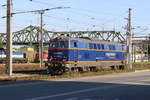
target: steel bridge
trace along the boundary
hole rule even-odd
[[[74,38],[85,37],[94,38],[102,40],[109,41],[124,42],[125,40],[125,39],[121,33],[120,32],[110,31],[80,31],[64,32],[58,32],[50,31],[43,29],[43,43],[46,44],[47,44],[49,40],[54,38],[57,37],[70,37]],[[40,27],[38,27],[30,25],[30,26],[27,27],[19,31],[15,32],[13,32],[13,44],[16,45],[26,45],[33,44],[31,45],[38,44],[40,40]],[[3,43],[6,44],[7,37],[6,33],[0,33],[0,38],[1,38]]]

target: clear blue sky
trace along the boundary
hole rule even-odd
[[[145,34],[149,32],[150,30],[150,23],[149,18],[150,20],[150,15],[149,11],[150,9],[150,5],[149,7],[150,1],[148,0],[34,0],[31,2],[28,0],[13,0],[14,10],[14,12],[23,11],[37,10],[40,9],[51,8],[60,6],[65,7],[72,7],[68,9],[66,9],[54,10],[46,12],[44,16],[44,21],[45,25],[44,27],[49,30],[60,31],[67,31],[88,30],[103,30],[101,29],[109,30],[116,29],[116,31],[123,31],[123,27],[125,26],[127,22],[125,19],[128,15],[128,9],[129,7],[133,9],[132,12],[132,21],[133,27],[138,27],[138,28],[134,30],[136,34]],[[13,19],[13,23],[14,31],[18,31],[31,24],[37,26],[39,25],[39,14],[30,13],[28,14],[21,14],[15,15]],[[0,32],[5,32],[5,23],[5,19],[0,18]],[[0,7],[0,17],[5,16],[6,14],[6,8],[4,7]],[[6,4],[6,0],[0,0],[0,5]]]

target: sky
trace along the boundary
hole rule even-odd
[[[71,8],[61,9],[57,9],[45,12],[44,15],[44,28],[51,31],[91,31],[96,30],[94,31],[109,30],[114,30],[118,31],[125,32],[125,27],[127,23],[128,11],[129,8],[132,8],[132,26],[134,29],[133,31],[135,35],[146,35],[149,33],[150,29],[150,15],[149,11],[150,9],[150,5],[149,7],[150,1],[148,0],[32,0],[32,2],[29,0],[13,0],[13,12],[29,11],[36,10],[58,7],[69,7]],[[40,18],[39,14],[35,13],[27,13],[25,14],[17,14],[13,16],[13,31],[18,31],[30,25],[39,26],[40,24]],[[5,5],[7,0],[0,0],[0,17],[2,17],[6,15],[6,7],[5,7],[1,5]],[[0,32],[6,32],[6,19],[2,18],[0,18]]]

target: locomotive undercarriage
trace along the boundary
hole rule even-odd
[[[72,64],[60,63],[52,63],[48,65],[46,66],[48,66],[47,73],[51,74],[52,75],[61,75],[66,72],[79,72],[94,71],[98,71],[109,70],[113,70],[124,69],[125,67],[125,65],[121,63],[112,63],[114,64],[110,63],[76,63]]]

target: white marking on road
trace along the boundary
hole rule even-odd
[[[65,99],[68,100],[77,100],[79,98],[68,98],[70,99]]]
[[[125,84],[121,84],[119,85],[112,85],[101,87],[92,88],[80,90],[69,92],[63,93],[52,95],[50,95],[38,97],[26,99],[24,100],[40,100],[52,98],[64,96],[76,94],[81,93],[93,91],[98,90],[103,90],[112,88],[116,88],[125,86],[129,86]]]
[[[85,100],[92,100],[90,99],[82,99]]]
[[[119,100],[117,97],[115,100]]]
[[[144,80],[138,80],[141,81],[150,81],[150,79],[146,79]]]
[[[126,84],[139,85],[148,85],[149,87],[150,84],[149,83],[137,82],[125,82],[122,84]]]

